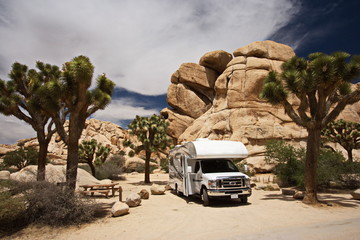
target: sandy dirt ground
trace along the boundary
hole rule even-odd
[[[61,228],[47,228],[29,227],[6,239],[51,239],[64,240],[79,239],[94,240],[99,239],[103,240],[114,239],[145,240],[178,239],[195,240],[270,239],[360,239],[360,201],[352,199],[351,194],[320,194],[320,199],[330,202],[332,206],[313,207],[305,205],[289,196],[283,196],[280,191],[273,191],[253,190],[253,194],[249,199],[249,203],[243,204],[238,201],[224,200],[214,202],[210,207],[203,207],[201,200],[195,197],[189,198],[182,198],[168,191],[163,195],[151,195],[149,200],[143,200],[141,206],[130,209],[130,214],[115,218],[109,216],[92,223],[75,227]],[[120,181],[123,190],[123,198],[132,193],[136,193],[143,189],[147,189],[150,193],[150,185],[140,184],[144,177],[142,173],[137,175],[126,175],[126,181]],[[151,181],[160,184],[166,184],[169,176],[165,174],[151,174]],[[98,197],[97,200],[110,208],[114,202],[118,200],[118,196],[111,198]]]

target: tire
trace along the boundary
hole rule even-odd
[[[203,206],[209,206],[210,204],[210,200],[208,195],[207,190],[205,187],[202,191],[201,197],[203,202]]]
[[[181,197],[182,195],[183,197],[183,193],[178,190],[178,186],[176,183],[175,188],[176,195]]]
[[[246,204],[247,202],[248,204],[248,197],[247,196],[243,196],[242,198],[241,196],[241,202]]]

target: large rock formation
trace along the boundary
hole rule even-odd
[[[128,147],[124,147],[123,144],[125,138],[130,138],[132,142],[137,143],[136,137],[129,135],[128,131],[113,123],[95,119],[91,119],[86,121],[85,127],[79,140],[80,144],[84,140],[89,140],[93,139],[105,146],[110,147],[111,151],[110,155],[119,153],[121,151],[125,151],[126,165],[127,171],[137,170],[144,166],[145,161],[138,157],[131,158],[127,154],[132,150]],[[50,141],[48,148],[48,157],[51,161],[52,164],[59,164],[63,165],[66,164],[67,152],[67,146],[56,133]],[[37,148],[39,144],[36,138],[18,140],[18,145],[21,145],[25,147],[32,146]],[[17,148],[16,144],[12,145],[4,145],[0,145],[0,161],[6,152],[15,150]],[[165,153],[161,153],[151,156],[159,162],[161,158],[165,157]],[[156,165],[155,163],[151,163],[151,165]]]
[[[270,139],[284,139],[289,140],[295,144],[304,146],[304,141],[307,136],[306,130],[296,125],[285,113],[283,107],[275,107],[258,98],[264,79],[270,71],[274,70],[280,72],[282,63],[295,55],[294,51],[288,46],[271,41],[255,42],[234,51],[234,59],[231,54],[221,51],[216,51],[205,54],[200,60],[199,64],[191,63],[182,64],[178,70],[172,76],[167,98],[169,104],[172,108],[163,109],[161,113],[170,123],[169,134],[179,142],[195,140],[197,138],[221,139],[241,141],[247,146],[250,156],[247,161],[251,167],[259,172],[271,171],[271,166],[264,164],[264,143]],[[346,108],[339,117],[351,121],[359,121],[359,105],[354,105]],[[294,106],[299,104],[295,98],[290,101]]]

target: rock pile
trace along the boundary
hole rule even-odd
[[[297,126],[285,113],[283,107],[274,107],[259,98],[264,79],[270,71],[274,70],[280,72],[282,63],[295,55],[294,51],[288,46],[271,41],[255,42],[234,51],[233,55],[221,50],[207,53],[200,59],[199,64],[193,63],[185,63],[172,75],[167,97],[170,108],[163,109],[161,113],[170,123],[170,129],[169,134],[179,142],[190,141],[200,138],[219,139],[241,141],[245,144],[249,151],[250,156],[247,161],[251,168],[259,172],[270,172],[274,166],[264,163],[264,143],[270,139],[284,139],[292,141],[296,145],[304,145],[304,141],[307,136],[306,130]],[[339,117],[351,121],[359,121],[359,104],[347,107]],[[295,107],[298,103],[295,98],[290,101]]]

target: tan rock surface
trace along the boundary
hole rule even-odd
[[[233,58],[231,54],[225,51],[221,50],[217,50],[217,51],[208,52],[201,57],[199,61],[199,65],[212,69],[218,72],[218,73],[222,73],[226,68],[227,65],[232,59]]]
[[[201,114],[194,114],[192,105],[187,111],[184,102],[186,102],[185,95],[181,98],[173,98],[174,92],[168,91],[168,98],[172,98],[171,105],[174,110],[165,110],[170,123],[170,135],[180,142],[185,141],[191,141],[197,138],[204,138],[242,141],[249,150],[257,146],[263,146],[268,139],[286,139],[298,146],[303,146],[307,136],[306,130],[296,125],[285,113],[283,107],[274,107],[259,98],[264,79],[270,70],[281,71],[281,64],[295,55],[294,51],[288,46],[270,41],[262,42],[255,42],[234,51],[234,58],[227,63],[226,68],[218,77],[213,86],[215,95],[212,101],[207,103]],[[256,152],[251,151],[249,160],[253,161],[252,166],[262,172],[271,170],[274,166],[265,166],[263,159],[264,149]],[[359,121],[360,102],[346,108],[338,117],[350,121]],[[169,114],[170,111],[181,112],[182,118],[178,120],[173,115]],[[290,97],[289,101],[296,107],[299,103],[298,98]],[[190,116],[193,121],[183,121],[184,115]],[[353,156],[360,156],[358,149]],[[196,101],[189,101],[196,106]],[[196,82],[203,82],[197,78]],[[181,101],[175,104],[174,100]],[[188,91],[194,91],[190,87]],[[340,146],[335,147],[340,150]]]

